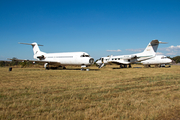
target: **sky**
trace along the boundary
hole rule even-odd
[[[4,60],[15,57],[19,59],[33,59],[33,54],[32,47],[27,45],[18,44],[18,42],[29,43],[36,42],[43,45],[40,49],[41,51],[49,53],[62,52],[86,52],[92,56],[95,60],[101,57],[104,57],[110,55],[119,55],[134,54],[143,51],[151,40],[157,39],[163,42],[168,42],[168,44],[160,44],[157,53],[172,57],[180,55],[180,0],[0,0],[0,45],[1,43],[0,52],[0,60]]]

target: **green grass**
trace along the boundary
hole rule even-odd
[[[178,66],[173,66],[170,68],[138,68],[116,69],[112,69],[118,66],[108,66],[101,69],[94,67],[90,67],[90,71],[81,71],[76,67],[67,67],[67,70],[45,70],[42,68],[14,68],[10,73],[7,67],[0,68],[0,119],[79,119],[150,119],[176,119],[180,118],[180,67]],[[136,68],[136,65],[132,66]]]

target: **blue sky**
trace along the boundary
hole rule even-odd
[[[174,56],[180,55],[180,0],[0,0],[0,40],[1,44],[0,51],[0,60],[4,60],[15,57],[21,59],[33,59],[33,52],[31,46],[18,44],[18,42],[31,43],[36,42],[45,46],[40,47],[41,51],[50,53],[55,52],[74,52],[83,51],[88,53],[96,59],[109,55],[115,55],[134,54],[143,50],[151,40],[158,39],[159,41],[168,42],[168,44],[160,44],[159,46],[158,53],[173,57]]]

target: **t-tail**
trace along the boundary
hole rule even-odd
[[[160,42],[157,40],[152,40],[148,45],[144,51],[143,50],[143,54],[149,55],[153,55],[154,56],[156,54],[157,50],[158,47]]]
[[[157,48],[158,50],[159,43],[163,43],[165,42],[161,42],[157,40],[152,40],[145,49],[142,53],[137,54],[137,59],[138,57],[137,61],[141,61],[146,60],[152,58],[156,56]]]
[[[37,59],[42,60],[38,57],[42,57],[45,53],[41,51],[40,50],[38,46],[44,46],[39,44],[38,45],[35,41],[34,43],[18,43],[20,44],[31,45],[33,49],[34,54],[34,58]]]

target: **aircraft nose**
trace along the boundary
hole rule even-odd
[[[94,63],[94,59],[92,58],[90,58],[89,61],[90,64],[93,64]]]
[[[172,63],[172,61],[173,60],[169,59],[169,62]]]

